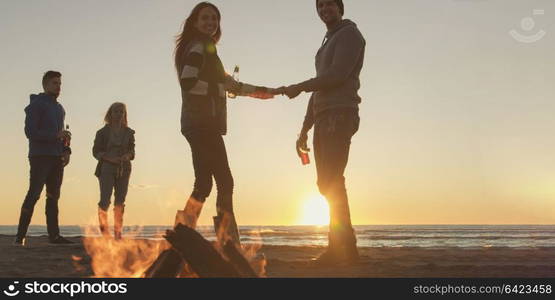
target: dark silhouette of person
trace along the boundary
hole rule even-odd
[[[351,223],[350,212],[345,184],[344,173],[348,160],[352,136],[359,130],[359,120],[358,107],[361,99],[358,93],[360,86],[359,76],[363,66],[365,46],[365,40],[354,22],[343,18],[344,6],[342,0],[316,0],[317,13],[327,28],[327,32],[324,40],[316,55],[316,77],[300,83],[281,88],[289,98],[295,98],[302,92],[312,92],[304,122],[296,144],[297,153],[301,156],[301,150],[307,150],[308,131],[314,126],[313,144],[319,191],[327,199],[330,209],[330,225],[327,250],[316,261],[323,263],[331,263],[356,262],[359,258],[356,242],[356,236]]]
[[[61,91],[61,73],[54,71],[49,71],[44,74],[42,81],[44,92],[37,95],[30,95],[30,103],[25,109],[26,116],[25,121],[25,133],[29,141],[30,185],[21,209],[17,233],[14,244],[23,246],[36,203],[39,199],[44,186],[46,185],[46,217],[49,242],[55,244],[68,244],[73,243],[60,235],[58,216],[59,215],[58,204],[63,177],[64,169],[69,164],[71,151],[69,144],[71,137],[70,131],[64,130],[65,111],[62,105],[57,100]]]
[[[96,132],[92,153],[98,161],[95,173],[99,180],[100,192],[100,200],[98,204],[98,208],[99,226],[101,234],[105,237],[109,236],[108,214],[107,212],[111,203],[110,198],[114,193],[114,236],[116,240],[122,239],[123,220],[125,204],[132,167],[131,162],[135,157],[135,131],[128,127],[127,113],[126,104],[119,102],[115,102],[109,108],[104,118],[105,126]]]
[[[220,12],[216,6],[207,2],[201,2],[195,6],[186,20],[181,34],[177,37],[175,53],[175,65],[180,83],[182,98],[181,129],[191,148],[195,179],[194,188],[183,211],[179,211],[176,217],[176,222],[190,227],[195,228],[204,203],[211,191],[213,177],[217,186],[217,215],[214,219],[216,233],[229,239],[239,245],[239,233],[233,207],[233,194],[234,182],[228,161],[225,144],[222,137],[227,131],[227,109],[226,90],[236,95],[253,97],[263,100],[273,98],[276,90],[251,85],[237,81],[225,72],[223,65],[218,55],[216,45],[221,36]]]

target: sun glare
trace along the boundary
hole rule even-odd
[[[323,196],[317,195],[319,196],[314,196],[305,201],[303,205],[303,212],[302,217],[300,223],[302,225],[316,225],[320,226],[329,224],[329,209],[328,204],[326,200]]]

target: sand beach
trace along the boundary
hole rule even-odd
[[[349,266],[327,267],[315,265],[309,261],[323,251],[323,247],[266,246],[262,246],[258,253],[263,253],[266,259],[265,273],[268,278],[303,278],[326,277],[351,278],[487,278],[540,277],[555,278],[555,248],[521,248],[495,247],[476,249],[455,248],[381,247],[360,248],[361,260],[358,264]],[[87,252],[80,238],[74,237],[69,239],[77,243],[70,245],[51,245],[45,236],[28,238],[26,247],[12,246],[13,236],[0,235],[0,278],[80,278],[95,277],[92,265],[92,258]],[[153,241],[139,240],[134,242],[148,243],[153,246],[164,241]]]

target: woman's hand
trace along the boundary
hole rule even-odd
[[[103,157],[103,160],[114,164],[118,164],[121,163],[122,159],[119,157],[105,157],[107,156]]]
[[[279,95],[284,93],[285,92],[283,88],[276,88],[278,89],[263,87],[259,87],[253,92],[248,94],[247,96],[259,99],[265,100],[269,99],[273,99],[275,95]]]
[[[241,90],[242,86],[243,85],[239,82],[233,80],[233,81],[228,82],[225,87],[226,90],[232,92],[236,94],[239,94]]]
[[[226,91],[231,92],[237,94],[240,92],[243,84],[240,82],[236,81],[233,77],[228,74],[226,74],[226,79],[224,84],[225,88]]]

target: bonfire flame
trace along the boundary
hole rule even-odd
[[[143,239],[136,237],[140,235],[141,229],[131,233],[125,239],[117,240],[108,236],[98,237],[95,224],[85,227],[85,236],[82,241],[86,251],[91,258],[91,267],[95,278],[137,278],[144,277],[145,272],[156,260],[163,251],[172,247],[168,242]],[[220,226],[215,226],[217,239],[214,244],[215,247],[223,257],[226,257],[222,243],[233,240],[236,248],[245,258],[255,273],[260,277],[265,277],[266,260],[263,254],[257,254],[262,246],[260,235],[256,234],[257,242],[240,245],[237,237],[233,238],[231,232],[236,226],[231,226],[231,222],[235,222],[232,215],[224,214],[221,220]],[[187,265],[179,277],[196,277]],[[193,216],[180,216],[188,219],[176,219],[176,223],[185,222],[195,218]],[[83,258],[73,257],[74,264]],[[188,214],[187,210],[180,213]],[[160,232],[159,237],[163,237]]]
[[[170,247],[168,243],[164,241],[154,241],[143,239],[125,238],[127,239],[116,240],[110,237],[90,237],[95,231],[93,226],[89,226],[84,229],[87,233],[83,239],[83,244],[87,252],[91,258],[91,266],[95,277],[100,278],[137,278],[142,277],[144,273],[156,259],[161,252]],[[136,236],[140,231],[131,234]]]

